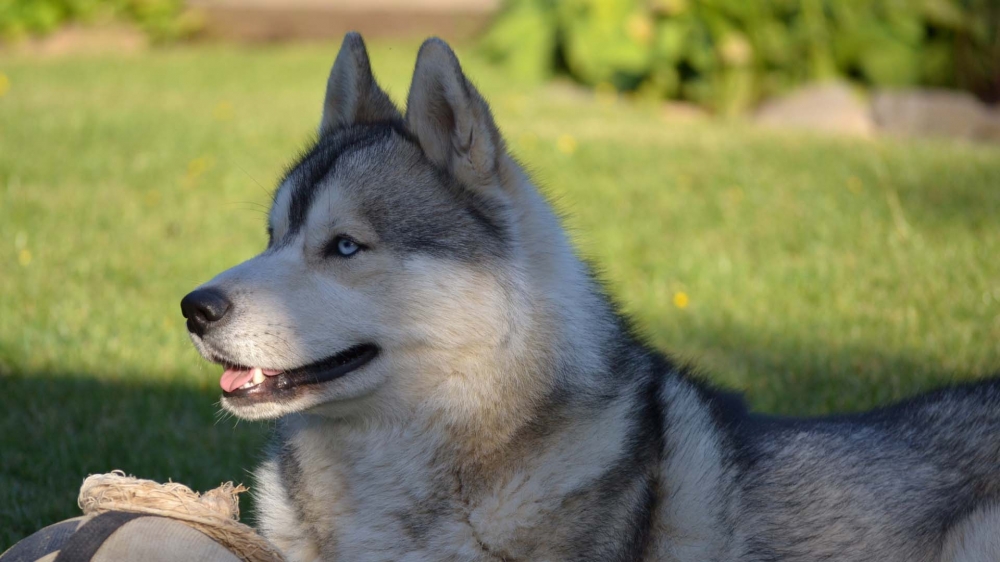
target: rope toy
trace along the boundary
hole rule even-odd
[[[79,493],[78,504],[84,515],[96,515],[110,511],[121,511],[166,517],[182,521],[208,536],[228,549],[245,562],[285,562],[277,549],[248,526],[239,522],[239,494],[248,490],[243,486],[227,482],[216,488],[200,494],[181,484],[170,482],[161,484],[151,480],[138,479],[118,470],[109,473],[90,475],[84,481]]]

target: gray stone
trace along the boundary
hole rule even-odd
[[[873,117],[880,131],[893,135],[910,136],[942,136],[962,138],[972,140],[1000,140],[1000,111],[992,109],[967,92],[946,90],[922,89],[918,90],[891,90],[875,92],[872,105]]]
[[[754,114],[754,120],[758,123],[769,127],[801,129],[852,135],[867,136],[873,132],[874,126],[868,106],[847,84],[840,82],[826,82],[806,86],[785,96],[765,101]]]

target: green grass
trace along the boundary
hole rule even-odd
[[[0,100],[0,462],[0,549],[43,525],[76,514],[75,494],[84,475],[120,468],[137,475],[207,488],[226,480],[246,480],[268,427],[215,420],[218,370],[203,363],[188,343],[177,303],[191,287],[260,250],[265,242],[263,208],[284,165],[306,144],[318,121],[326,74],[337,47],[331,45],[259,50],[184,48],[134,56],[37,60],[6,57],[0,64],[11,88]],[[567,87],[518,85],[468,56],[465,65],[492,103],[512,147],[564,212],[583,253],[600,265],[611,289],[656,344],[700,365],[713,380],[745,390],[756,409],[800,415],[863,409],[945,383],[1000,372],[1000,148],[931,141],[866,141],[760,131],[735,123],[679,123],[668,121],[653,107],[596,101]],[[416,45],[374,47],[373,62],[395,99],[404,99]],[[679,292],[689,297],[683,309],[673,304]]]

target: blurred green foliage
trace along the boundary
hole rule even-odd
[[[154,40],[160,41],[178,38],[191,32],[197,24],[184,10],[183,0],[0,0],[0,40],[16,41],[32,35],[44,35],[67,23],[74,22],[88,23],[115,20],[124,20],[134,23]]]
[[[986,0],[508,0],[482,44],[484,54],[522,78],[538,79],[563,70],[585,84],[640,92],[656,97],[690,100],[723,113],[736,112],[765,97],[806,81],[840,77],[875,86],[921,85],[967,89],[990,101],[1000,99],[1000,1]]]

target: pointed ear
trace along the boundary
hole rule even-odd
[[[433,38],[424,42],[420,49],[408,98],[406,116],[408,128],[414,133],[427,156],[436,164],[449,170],[460,180],[470,186],[485,185],[494,181],[504,149],[503,140],[495,124],[488,105],[464,75],[457,58],[449,46],[439,39]]]
[[[329,75],[320,129],[321,137],[338,128],[358,123],[369,123],[403,118],[388,96],[377,84],[372,72],[365,44],[360,34],[352,32],[346,35],[340,50]]]

